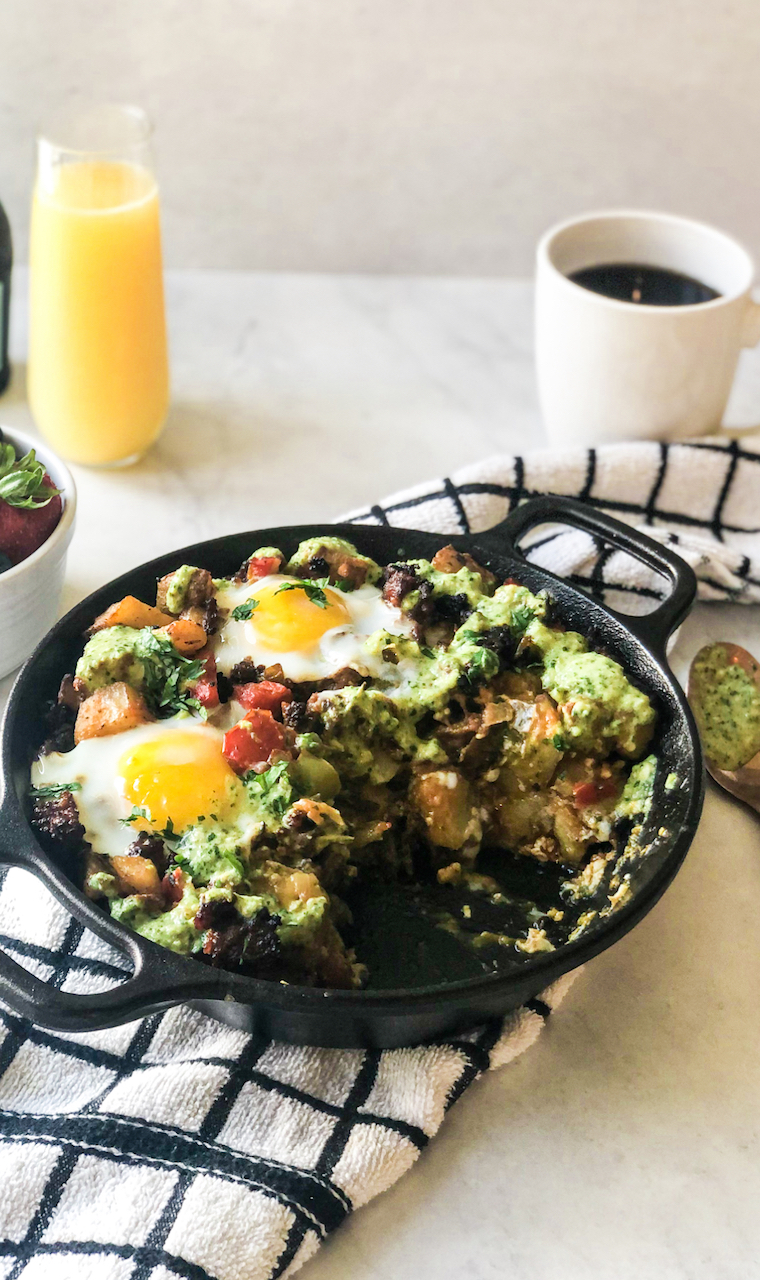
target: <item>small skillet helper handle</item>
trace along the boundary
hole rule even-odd
[[[127,952],[133,966],[133,974],[118,985],[102,992],[81,994],[63,991],[27,970],[0,949],[0,998],[14,1013],[46,1029],[64,1032],[90,1031],[123,1023],[189,1000],[223,998],[226,986],[224,971],[207,969],[197,962],[178,956],[135,934],[124,937],[105,912],[96,927],[81,908],[72,885],[72,893],[66,895],[65,905],[72,915],[122,953]],[[0,853],[0,868],[20,867],[32,873],[61,898],[60,889],[48,875],[47,860],[39,855],[33,859]],[[5,842],[8,828],[2,830]]]
[[[610,516],[569,497],[547,495],[528,500],[516,508],[501,523],[480,536],[479,540],[494,543],[507,541],[520,555],[519,540],[529,529],[544,523],[560,523],[582,530],[631,555],[667,579],[671,587],[669,594],[655,610],[645,615],[630,615],[611,610],[637,637],[653,650],[664,653],[667,640],[688,614],[696,595],[697,583],[693,570],[681,557],[668,548]]]

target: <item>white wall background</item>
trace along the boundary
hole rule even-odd
[[[26,223],[35,125],[60,102],[90,96],[133,100],[146,106],[157,122],[167,261],[172,265],[311,270],[525,274],[531,270],[533,243],[543,227],[564,215],[599,204],[658,206],[716,221],[740,235],[760,257],[760,5],[757,0],[119,0],[2,0],[0,51],[0,195],[12,219],[19,261],[26,258]]]

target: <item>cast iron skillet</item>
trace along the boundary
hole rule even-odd
[[[486,1017],[512,1010],[619,939],[651,909],[676,873],[696,831],[702,803],[703,777],[698,737],[686,702],[667,665],[665,642],[692,605],[696,587],[693,571],[677,555],[611,518],[564,498],[537,498],[515,509],[504,522],[483,534],[450,538],[457,548],[468,551],[502,577],[514,576],[534,591],[547,589],[555,600],[558,616],[622,663],[630,677],[654,699],[660,719],[654,749],[662,761],[646,832],[655,842],[631,871],[629,900],[596,921],[576,941],[533,956],[514,969],[422,985],[413,961],[396,975],[396,989],[350,991],[303,988],[259,980],[206,966],[194,959],[179,956],[135,934],[88,900],[50,856],[41,851],[26,816],[29,767],[42,739],[45,704],[55,697],[62,674],[72,669],[82,646],[82,633],[96,615],[127,593],[150,601],[158,578],[183,563],[200,564],[218,577],[232,574],[257,545],[278,545],[289,555],[302,539],[328,533],[346,536],[382,564],[408,556],[431,557],[447,539],[441,535],[387,527],[314,525],[263,530],[217,538],[163,556],[120,577],[79,604],[54,627],[22,668],[9,698],[2,731],[3,798],[0,807],[0,865],[21,867],[33,873],[78,920],[130,958],[135,970],[123,984],[98,994],[69,994],[46,984],[0,951],[0,997],[15,1012],[47,1028],[72,1032],[111,1026],[184,1002],[193,1002],[208,1013],[241,1029],[290,1042],[325,1046],[394,1047],[461,1031]],[[525,561],[516,546],[517,539],[535,525],[558,520],[584,530],[652,567],[670,582],[670,595],[647,617],[625,617],[596,602],[570,584]],[[679,785],[664,787],[668,773],[677,773]]]

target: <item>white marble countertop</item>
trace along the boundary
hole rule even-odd
[[[698,837],[671,890],[635,931],[587,967],[537,1045],[517,1062],[475,1085],[451,1113],[437,1139],[397,1186],[356,1215],[303,1271],[310,1280],[415,1280],[422,1272],[447,1280],[635,1280],[746,1280],[760,1274],[760,1041],[757,994],[760,989],[760,829],[754,816],[710,787]],[[240,529],[325,517],[495,452],[523,450],[544,442],[532,382],[531,288],[523,282],[322,277],[180,272],[168,277],[174,401],[165,435],[148,457],[131,470],[99,472],[75,468],[80,500],[78,528],[70,553],[64,607],[123,570],[187,542]],[[682,630],[672,659],[679,675],[705,640],[729,637],[760,652],[758,609],[699,605]],[[0,423],[30,429],[24,393],[24,275],[16,277],[12,331],[13,383],[0,404]],[[730,412],[734,421],[760,419],[760,358],[746,354]],[[0,703],[11,682],[0,682]]]

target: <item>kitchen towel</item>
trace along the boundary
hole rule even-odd
[[[760,440],[757,435],[737,440],[724,435],[676,443],[643,442],[609,445],[591,449],[541,450],[518,456],[497,456],[461,470],[449,478],[421,484],[346,517],[356,523],[381,524],[450,533],[478,533],[500,522],[517,504],[542,493],[574,497],[595,510],[605,511],[674,549],[696,570],[700,600],[755,604],[760,601]],[[662,579],[645,566],[584,532],[554,530],[529,534],[524,543],[527,558],[571,580],[623,612],[646,613],[668,590]]]
[[[6,1012],[0,1018],[0,1277],[7,1280],[261,1280],[293,1274],[348,1213],[391,1185],[410,1167],[442,1123],[447,1110],[483,1071],[509,1062],[532,1043],[569,986],[571,975],[525,1008],[449,1042],[381,1053],[297,1048],[259,1041],[185,1007],[107,1031],[75,1035],[45,1032]],[[760,600],[758,490],[760,455],[749,446],[720,438],[675,445],[641,444],[497,458],[354,513],[351,519],[450,532],[478,531],[496,523],[516,504],[537,492],[569,494],[621,517],[675,547],[695,566],[703,599],[747,601]],[[61,990],[87,992],[113,985],[125,976],[122,959],[71,919],[27,873],[9,871],[0,890],[0,946]],[[624,608],[648,608],[662,587],[646,569],[580,533],[536,533],[529,555]]]
[[[381,1052],[301,1048],[261,1041],[184,1006],[110,1030],[80,1034],[48,1033],[4,1011],[0,1044],[0,1274],[4,1280],[260,1280],[292,1275],[350,1212],[393,1184],[414,1162],[443,1122],[446,1111],[485,1070],[506,1064],[533,1043],[572,980],[570,974],[527,1006],[445,1043]],[[25,871],[12,869],[0,889],[0,946],[43,978],[67,992],[101,991],[127,976],[122,958],[74,921]]]

